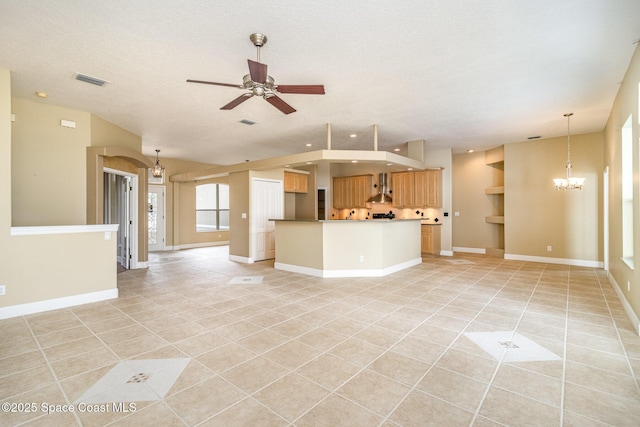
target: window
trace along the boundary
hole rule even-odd
[[[229,230],[229,189],[228,185],[220,184],[205,184],[196,186],[196,232],[209,232],[221,230]]]
[[[622,139],[622,169],[621,173],[622,189],[622,251],[623,261],[633,269],[633,238],[634,234],[633,225],[633,149],[632,122],[632,116],[630,115],[623,126],[621,135]]]

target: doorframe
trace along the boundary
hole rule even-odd
[[[138,237],[138,217],[138,203],[135,202],[138,200],[138,192],[139,182],[138,175],[115,169],[103,167],[103,172],[111,174],[129,177],[131,180],[131,188],[129,196],[129,215],[131,219],[131,233],[129,241],[130,243],[130,251],[131,257],[129,261],[129,268],[132,269],[145,268],[147,265],[141,265],[138,260],[138,250],[139,246]]]
[[[255,184],[257,181],[278,184],[280,191],[282,194],[280,210],[282,216],[284,213],[284,181],[282,180],[265,178],[253,177],[251,180],[251,206],[250,241],[251,242],[249,263],[255,262],[257,257],[257,244],[256,219],[254,204],[256,195],[255,188]]]
[[[162,247],[161,251],[165,251],[167,246],[166,243],[166,185],[153,184],[149,184],[147,190],[148,193],[153,189],[162,189],[162,201],[161,201],[163,212],[162,210],[163,216],[162,222],[163,236]]]

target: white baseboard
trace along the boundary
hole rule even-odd
[[[32,314],[58,309],[107,300],[117,298],[118,296],[118,288],[107,290],[58,298],[36,302],[5,307],[0,308],[0,319],[4,319]]]
[[[623,293],[620,287],[617,283],[614,277],[608,271],[607,274],[610,282],[623,306],[624,310],[635,329],[637,334],[640,336],[640,320],[628,302]]]
[[[170,247],[174,250],[180,250],[198,248],[229,245],[229,241],[217,241],[215,242],[208,242],[200,243],[186,244],[174,246]]]
[[[457,247],[453,246],[453,252],[471,253],[478,254],[486,254],[486,248],[481,248],[461,247]]]
[[[405,262],[384,268],[378,269],[365,269],[343,270],[325,270],[275,262],[273,268],[281,270],[323,278],[335,278],[358,277],[382,277],[422,263],[422,258],[417,258]]]
[[[232,261],[249,264],[254,263],[254,262],[253,258],[240,256],[236,255],[231,255],[230,253],[229,258],[229,260]]]
[[[584,260],[574,259],[556,258],[548,257],[530,256],[524,255],[510,254],[504,253],[504,259],[509,260],[513,260],[535,262],[566,265],[586,267],[597,268],[603,268],[603,262],[599,261]]]
[[[454,254],[454,252],[453,251],[449,251],[441,250],[440,255],[443,256],[453,256]]]

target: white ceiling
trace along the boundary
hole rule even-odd
[[[390,150],[412,140],[425,139],[429,148],[484,149],[538,135],[544,138],[566,135],[565,112],[574,112],[571,125],[573,134],[603,130],[620,83],[640,37],[640,0],[407,0],[396,2],[377,0],[269,1],[215,0],[111,0],[107,1],[31,0],[0,0],[0,67],[11,69],[13,96],[88,111],[143,137],[143,153],[153,156],[158,148],[163,156],[223,165],[326,148],[326,124],[331,122],[333,149],[373,149],[373,124],[379,127],[379,150]],[[244,92],[235,88],[185,83],[187,78],[237,84],[248,71],[247,59],[256,60],[256,49],[248,39],[253,32],[266,33],[268,40],[260,55],[277,84],[325,84],[326,96],[283,94],[282,98],[299,111],[286,116],[257,96],[228,112],[218,109]],[[73,79],[76,71],[111,82],[105,87],[93,86]],[[35,97],[36,90],[50,94],[46,101]],[[242,118],[258,122],[251,126],[238,123]]]

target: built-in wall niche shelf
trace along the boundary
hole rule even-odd
[[[487,223],[500,224],[504,224],[504,216],[497,216],[493,215],[495,216],[486,216],[485,218],[485,222]]]
[[[492,187],[489,187],[485,189],[485,194],[490,195],[497,195],[504,194],[504,186],[496,186]]]
[[[492,181],[491,186],[485,188],[484,193],[492,199],[492,205],[493,209],[490,215],[485,217],[485,222],[489,224],[493,224],[490,239],[489,246],[485,248],[485,253],[491,256],[504,258],[505,249],[504,236],[505,232],[504,219],[504,196],[505,192],[504,179],[504,146],[501,146],[485,151],[485,164],[491,168]]]

